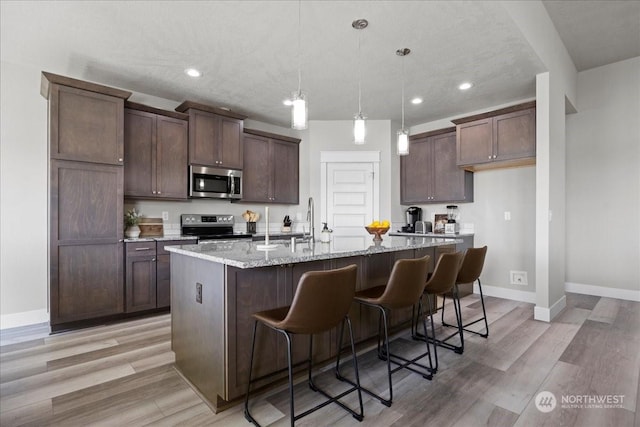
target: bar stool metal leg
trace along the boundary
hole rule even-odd
[[[463,326],[464,331],[476,334],[484,338],[487,338],[489,334],[489,330],[483,294],[481,283],[480,279],[477,279],[478,283],[478,287],[480,295],[480,299],[483,312],[483,316],[475,320],[465,324]],[[468,329],[468,327],[482,321],[483,321],[485,325],[485,332],[480,332]],[[444,307],[443,309],[443,326],[451,327],[455,327],[457,325],[452,325],[444,322]]]
[[[254,320],[251,351],[249,370],[249,379],[247,385],[247,391],[245,396],[244,409],[244,415],[247,420],[257,426],[259,425],[255,419],[251,415],[248,407],[250,388],[252,380],[252,370],[254,354],[255,347],[256,333],[258,321]]]

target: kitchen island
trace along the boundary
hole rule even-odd
[[[268,251],[259,251],[256,246],[262,242],[240,241],[215,241],[202,244],[168,247],[171,253],[172,349],[175,354],[175,366],[216,412],[223,410],[246,392],[251,345],[252,313],[291,304],[300,277],[307,271],[334,269],[355,263],[358,267],[358,290],[386,284],[395,260],[431,255],[430,272],[440,253],[454,251],[463,240],[425,237],[387,237],[379,244],[374,244],[368,236],[364,239],[334,239],[331,243],[276,241],[277,247]],[[279,370],[287,366],[285,343],[274,331],[261,328],[256,343],[257,358],[254,362],[254,374],[256,378]],[[356,341],[363,341],[376,335],[378,326],[378,317],[374,311],[353,303],[350,313]],[[314,336],[314,362],[325,360],[336,354],[336,330]],[[304,360],[308,349],[308,340],[303,337],[293,337],[294,363]],[[411,310],[392,312],[391,327],[402,327],[410,320]],[[276,376],[262,381],[263,385],[280,378]]]

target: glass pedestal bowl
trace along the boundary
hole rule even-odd
[[[369,234],[374,235],[373,241],[376,242],[380,242],[383,240],[381,236],[388,232],[388,231],[391,227],[373,227],[365,226],[365,228]]]

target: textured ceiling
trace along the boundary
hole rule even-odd
[[[611,1],[543,1],[545,6],[578,71],[584,70],[635,57],[640,55],[640,1]]]
[[[298,1],[272,1],[88,2],[2,1],[1,56],[2,60],[181,102],[188,99],[234,110],[261,121],[288,127],[290,111],[281,103],[297,86],[298,42]],[[400,121],[401,101],[402,60],[405,64],[406,97],[421,96],[426,102],[417,106],[406,103],[406,124],[412,125],[535,96],[535,75],[545,68],[499,2],[375,1],[303,1],[301,5],[302,88],[308,95],[310,120],[349,120],[357,113],[358,53],[357,48],[358,32],[351,27],[353,19],[366,18],[370,26],[361,32],[362,112],[371,119],[389,119]],[[197,80],[187,77],[182,70],[191,66],[201,69],[203,76]],[[459,92],[455,87],[464,80],[474,81],[475,86],[467,92]],[[403,59],[394,54],[401,47],[411,48],[411,54]]]

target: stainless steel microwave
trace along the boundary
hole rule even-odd
[[[224,169],[190,165],[189,188],[189,196],[192,198],[213,198],[237,200],[242,198],[242,171],[229,169]]]

